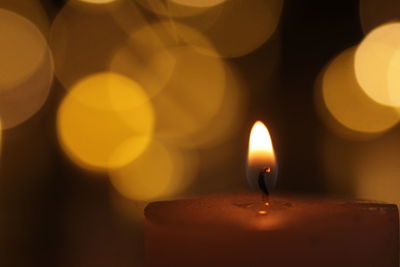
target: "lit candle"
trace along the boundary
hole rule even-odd
[[[254,125],[251,131],[249,143],[247,167],[247,177],[249,185],[254,189],[259,189],[263,191],[267,194],[269,194],[269,189],[275,186],[277,175],[277,166],[273,147],[271,138],[267,128],[261,121],[257,121]]]
[[[398,266],[399,243],[398,212],[396,205],[379,203],[287,196],[270,196],[268,201],[261,197],[259,193],[230,194],[182,200],[149,203],[145,211],[145,250],[147,266],[333,266]],[[277,166],[272,143],[267,129],[261,122],[257,122],[252,130],[249,145],[247,177],[251,187],[262,189],[264,197],[274,185],[276,180]]]

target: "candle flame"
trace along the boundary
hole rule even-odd
[[[251,131],[249,145],[248,162],[251,166],[251,162],[258,161],[264,161],[265,165],[264,168],[271,168],[270,162],[275,160],[274,152],[270,135],[268,130],[264,124],[260,121],[257,121],[254,125]]]
[[[252,128],[250,136],[247,163],[247,178],[249,182],[251,187],[255,188],[259,188],[259,181],[260,171],[264,171],[269,174],[266,177],[266,185],[271,188],[275,184],[276,172],[276,164],[275,155],[273,147],[271,138],[269,132],[267,128],[261,121],[257,121]]]

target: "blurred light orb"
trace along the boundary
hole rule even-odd
[[[28,119],[38,111],[43,105],[47,99],[52,82],[53,76],[53,64],[46,40],[42,34],[35,25],[23,17],[8,10],[0,9],[0,35],[3,39],[0,43],[0,116],[2,120],[4,129],[14,127]]]
[[[354,48],[351,48],[338,55],[328,66],[323,75],[322,82],[322,96],[325,106],[338,123],[353,131],[364,133],[377,133],[382,132],[394,126],[399,120],[399,116],[396,109],[378,104],[369,98],[360,87],[356,80],[354,70]]]
[[[46,38],[48,33],[49,27],[49,20],[48,15],[45,10],[41,1],[42,0],[0,0],[0,8],[3,9],[14,12],[25,19],[29,20],[29,22],[33,23],[42,33]]]
[[[160,92],[166,85],[173,74],[176,61],[173,54],[169,52],[168,47],[175,42],[171,33],[168,29],[168,25],[164,23],[157,23],[159,24],[147,25],[132,33],[128,41],[121,44],[115,51],[110,62],[110,70],[114,72],[122,74],[140,83],[148,95],[152,97]],[[169,40],[163,40],[165,36]]]
[[[394,54],[391,59],[389,64],[387,77],[388,81],[388,94],[393,106],[399,107],[400,105],[400,49],[398,49]]]
[[[243,111],[245,108],[247,87],[239,77],[237,72],[231,65],[225,64],[225,90],[223,100],[220,107],[215,115],[197,130],[191,134],[178,138],[174,141],[181,146],[189,148],[209,148],[226,142],[236,135],[240,130],[245,119],[245,115]]]
[[[157,135],[170,140],[178,138],[186,137],[198,131],[214,118],[219,111],[224,100],[224,96],[226,92],[226,80],[224,63],[217,58],[209,57],[197,53],[188,47],[177,47],[170,50],[176,59],[174,72],[163,91],[153,98],[154,106],[157,119]]]
[[[243,56],[252,52],[264,44],[272,35],[275,31],[278,25],[283,4],[282,0],[237,0],[233,1],[226,1],[217,7],[223,9],[216,13],[214,8],[211,8],[209,12],[206,11],[195,17],[183,18],[177,19],[176,29],[179,36],[187,43],[199,49],[203,53],[214,56],[227,58]],[[192,31],[188,31],[187,26],[201,33],[215,46],[216,50],[210,50],[205,46],[204,40]],[[208,13],[212,12],[212,16]]]
[[[8,10],[0,9],[0,22],[2,26],[0,29],[2,38],[0,45],[1,56],[0,65],[0,70],[1,74],[0,81],[0,91],[14,86],[33,74],[40,66],[44,57],[47,52],[47,47],[45,39],[35,25],[23,17]]]
[[[147,96],[137,83],[121,75],[109,72],[92,74],[78,82],[65,97],[59,109],[57,126],[60,143],[67,154],[71,159],[82,167],[94,170],[102,170],[119,167],[132,161],[140,155],[151,141],[154,122],[153,110]]]
[[[355,60],[354,64],[357,81],[368,96],[375,101],[383,105],[394,106],[400,106],[400,95],[395,92],[389,92],[392,90],[397,90],[400,86],[396,86],[398,79],[396,75],[390,75],[390,67],[396,69],[396,65],[400,64],[397,62],[393,62],[393,60],[399,60],[399,57],[394,58],[395,54],[400,48],[400,23],[390,23],[379,27],[370,32],[361,43],[357,49],[355,55]]]
[[[202,13],[208,9],[207,7],[202,7],[182,4],[173,0],[156,0],[158,1],[150,0],[136,0],[136,3],[153,13],[160,16],[167,18],[191,17],[198,15]],[[213,0],[206,0],[206,3]],[[196,1],[199,2],[203,2],[205,1]]]
[[[54,56],[55,66],[55,73],[58,79],[64,88],[70,88],[83,77],[99,72],[109,71],[109,61],[115,48],[121,44],[126,38],[125,32],[115,18],[119,15],[112,13],[119,11],[103,5],[76,5],[76,2],[67,2],[56,16],[51,27],[50,38],[49,43]],[[132,13],[133,19],[136,22],[136,13]]]
[[[128,164],[119,168],[113,169],[110,173],[111,182],[116,190],[125,197],[134,200],[143,201],[147,201],[162,197],[166,197],[175,193],[179,192],[183,184],[183,174],[182,169],[184,168],[183,163],[178,154],[169,149],[161,143],[153,141],[141,155],[140,157]],[[192,177],[184,177],[189,180]]]
[[[181,5],[194,7],[207,8],[212,7],[220,4],[228,0],[172,0],[170,1]]]
[[[87,3],[96,4],[108,4],[116,1],[118,0],[79,0],[79,1]]]
[[[364,32],[366,34],[372,30],[376,27],[385,23],[387,23],[400,20],[400,2],[396,0],[378,0],[380,1],[372,0],[360,0],[360,15],[361,25]]]

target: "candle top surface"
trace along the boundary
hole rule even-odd
[[[371,213],[375,213],[385,220],[395,220],[393,214],[397,215],[397,206],[393,204],[350,200],[344,200],[309,197],[285,196],[272,196],[267,203],[260,194],[245,193],[241,194],[234,194],[216,195],[190,199],[156,202],[150,203],[145,210],[146,222],[173,227],[214,227],[227,229],[229,228],[255,231],[276,230],[283,228],[292,228],[311,227],[321,227],[321,224],[329,224],[333,221],[337,224],[346,223],[356,224],[364,218],[370,217]]]

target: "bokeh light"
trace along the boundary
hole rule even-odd
[[[394,126],[399,120],[399,116],[396,110],[390,107],[384,106],[377,103],[370,99],[359,86],[355,77],[354,68],[354,47],[346,50],[333,59],[324,72],[322,78],[321,97],[326,108],[338,123],[352,131],[369,134],[382,132]],[[323,121],[327,122],[326,117]]]
[[[2,119],[4,129],[14,127],[23,122],[32,116],[42,107],[46,100],[50,89],[53,77],[53,64],[51,56],[49,52],[46,40],[40,31],[30,21],[19,15],[8,10],[0,9],[0,23],[2,26],[0,29],[1,42],[0,43],[0,70],[1,74],[0,81],[0,116]]]
[[[216,0],[198,1],[198,4],[202,2],[206,2],[210,5],[206,6],[190,5],[174,1],[168,1],[160,0],[162,1],[144,0],[135,0],[141,6],[153,13],[164,18],[188,17],[192,17],[200,14],[206,11],[208,11],[215,6],[209,1],[220,1]]]
[[[78,0],[79,1],[87,3],[96,4],[107,4],[118,1],[119,0]],[[74,0],[76,1],[78,1],[76,0]]]
[[[28,20],[36,26],[46,38],[48,37],[49,25],[49,19],[43,6],[41,0],[17,0],[19,1],[11,0],[0,0],[0,8],[6,9],[6,10],[14,12]]]
[[[364,33],[368,33],[376,27],[385,23],[392,22],[400,19],[400,2],[396,0],[378,0],[380,1],[372,0],[359,0],[360,8],[360,19],[362,28]]]
[[[226,1],[222,4],[217,6],[223,9],[219,12],[215,12],[214,8],[207,10],[199,15],[194,17],[183,18],[175,19],[180,23],[176,25],[177,32],[182,39],[188,43],[196,47],[204,53],[219,57],[239,57],[247,54],[257,49],[268,40],[275,31],[279,22],[283,2],[280,0],[254,0],[250,1],[244,0],[238,0],[234,1]],[[203,33],[208,40],[216,47],[216,51],[210,51],[204,44],[204,40],[192,31],[188,30],[187,26]],[[211,17],[209,12],[212,12]]]
[[[116,20],[118,13],[121,9],[108,7],[108,5],[87,5],[81,6],[68,2],[57,15],[53,22],[51,29],[50,42],[50,46],[52,50],[55,62],[55,72],[58,79],[65,88],[69,88],[84,76],[97,72],[108,71],[110,58],[113,52],[126,38],[126,31],[131,30],[124,22],[124,20]],[[140,28],[141,18],[136,13],[132,13],[132,19]],[[121,27],[122,23],[125,27]],[[132,9],[127,10],[132,11]]]
[[[171,141],[174,141],[182,146],[193,148],[208,148],[228,141],[236,135],[243,126],[244,118],[245,115],[243,111],[246,107],[246,102],[247,98],[246,91],[247,87],[240,78],[237,71],[231,66],[225,63],[225,91],[222,103],[218,111],[209,121],[205,123],[196,131],[191,134],[183,136],[179,138],[172,138]]]
[[[397,49],[395,53],[393,55],[389,63],[388,71],[387,75],[388,87],[388,97],[390,100],[393,106],[398,107],[396,108],[400,107],[400,53],[400,49]]]
[[[58,135],[63,148],[74,161],[83,167],[94,169],[103,169],[119,167],[130,162],[136,158],[144,151],[151,140],[154,118],[152,106],[143,90],[138,84],[126,77],[113,73],[106,72],[92,75],[85,78],[76,84],[67,95],[60,106],[58,114]]]
[[[358,82],[367,95],[380,104],[392,106],[400,106],[400,98],[393,98],[399,94],[397,93],[391,93],[390,90],[395,90],[399,87],[393,85],[398,79],[396,75],[388,75],[391,63],[396,69],[397,62],[393,63],[393,58],[400,47],[400,23],[390,23],[379,27],[370,32],[359,45],[355,54],[355,71]],[[395,81],[390,81],[389,78],[395,78]]]
[[[186,6],[196,7],[200,7],[204,8],[213,7],[213,6],[218,5],[226,1],[227,0],[171,0],[171,2],[172,2]]]
[[[115,52],[110,63],[110,70],[114,72],[120,73],[140,83],[149,96],[154,96],[164,88],[171,77],[173,73],[175,65],[175,58],[169,51],[167,45],[171,45],[175,42],[171,32],[166,30],[170,28],[165,22],[152,25],[147,25],[132,33],[128,41],[123,43]],[[169,40],[161,40],[162,36]]]
[[[121,194],[127,198],[140,201],[148,201],[163,197],[164,198],[178,193],[184,189],[195,178],[192,173],[188,172],[187,167],[194,165],[185,164],[185,160],[178,150],[167,146],[154,140],[147,148],[143,154],[134,161],[120,168],[113,169],[110,173],[111,181],[115,189]]]
[[[174,71],[165,89],[161,92],[153,99],[158,123],[157,128],[157,135],[166,138],[178,138],[186,136],[196,132],[199,130],[218,113],[223,102],[225,91],[225,72],[224,63],[216,58],[209,57],[196,53],[188,47],[178,47],[171,51],[176,59],[176,63]]]

